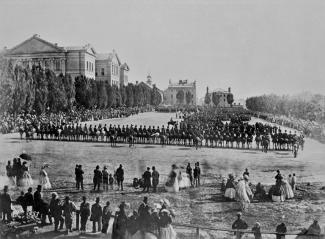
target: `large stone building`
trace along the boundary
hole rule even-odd
[[[44,68],[48,68],[52,70],[57,74],[70,74],[73,78],[79,75],[85,76],[89,78],[95,79],[95,57],[96,53],[93,47],[89,44],[84,46],[66,47],[61,47],[57,45],[41,39],[39,35],[33,35],[33,36],[16,46],[6,52],[5,56],[13,60],[15,64],[21,64],[25,66],[39,65]]]
[[[172,83],[171,79],[169,82],[168,88],[164,91],[164,104],[169,105],[183,105],[181,106],[188,105],[196,105],[196,82],[188,82],[188,80],[181,80],[180,79],[178,83]]]
[[[140,84],[146,87],[151,90],[152,89],[154,88],[152,87],[156,87],[161,97],[161,102],[163,102],[164,96],[164,92],[157,87],[156,84],[153,84],[152,78],[150,74],[148,74],[147,79],[144,83],[143,81],[138,84]]]
[[[121,64],[120,60],[115,51],[107,54],[98,54],[90,44],[82,46],[74,46],[62,47],[44,40],[39,35],[35,34],[35,35],[14,47],[5,51],[5,57],[12,60],[16,64],[21,64],[25,66],[40,65],[41,67],[51,69],[57,74],[70,74],[73,78],[82,75],[88,78],[107,81],[112,85],[126,85],[128,82],[128,75],[129,67],[126,63]]]
[[[128,83],[128,75],[129,67],[126,63],[122,64],[118,56],[114,50],[113,49],[112,53],[97,54],[96,57],[96,80],[99,80],[108,81],[110,85],[115,85],[120,88],[120,85],[127,85]]]
[[[213,96],[214,94],[218,103],[217,107],[231,107],[231,103],[230,105],[227,99],[228,97],[228,95],[232,95],[230,86],[228,89],[228,91],[221,89],[216,89],[211,92],[208,93],[208,94],[210,98],[210,106],[215,106],[215,104],[213,101]],[[203,99],[203,105],[208,105],[206,104],[205,103],[205,96]]]

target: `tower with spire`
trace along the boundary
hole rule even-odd
[[[150,74],[148,74],[146,83],[150,86],[152,85],[152,78]]]

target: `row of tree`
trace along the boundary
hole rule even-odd
[[[120,87],[108,85],[108,82],[91,80],[82,76],[72,79],[69,75],[63,76],[62,74],[57,77],[53,71],[36,66],[26,68],[19,65],[13,66],[11,62],[3,60],[0,64],[0,112],[18,113],[22,111],[29,112],[34,111],[39,114],[50,110],[51,112],[70,111],[74,106],[89,109],[99,108],[103,109],[113,107],[126,106],[130,107],[137,106],[152,105],[157,106],[163,101],[159,91],[154,85],[153,89],[142,83],[136,85],[130,84]]]
[[[324,120],[324,115],[323,111],[325,100],[325,96],[318,94],[311,94],[308,93],[294,96],[279,96],[274,94],[251,97],[246,99],[246,107],[250,110],[268,113],[280,115],[291,116],[302,119],[309,120]]]

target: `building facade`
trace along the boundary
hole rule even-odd
[[[183,106],[188,105],[192,105],[190,106],[196,105],[196,82],[188,82],[188,80],[181,80],[180,79],[178,83],[172,83],[171,79],[169,82],[168,88],[164,91],[164,104],[169,105],[179,105]]]
[[[208,93],[208,94],[210,98],[210,106],[225,107],[229,107],[233,106],[228,102],[228,95],[232,95],[230,86],[228,89],[228,91],[221,89],[216,89],[211,92]],[[215,104],[213,101],[213,97],[215,97],[216,101],[219,104],[215,105]],[[203,99],[203,105],[208,105],[206,104],[205,103],[205,96]],[[214,95],[216,96],[213,96]]]
[[[113,49],[112,53],[108,53],[98,54],[96,56],[96,80],[106,81],[111,85],[115,85],[120,88],[120,85],[127,85],[128,81],[128,74],[129,68],[127,64],[126,63],[122,64],[116,52]]]
[[[89,44],[84,46],[72,47],[61,47],[57,45],[41,39],[39,35],[35,34],[35,35],[16,46],[6,52],[5,57],[11,60],[16,64],[32,67],[34,65],[40,65],[41,67],[51,69],[57,74],[70,74],[73,78],[80,75],[95,79],[95,57],[96,53],[93,47]]]

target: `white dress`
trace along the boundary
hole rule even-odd
[[[191,184],[189,176],[186,174],[182,174],[182,172],[179,172],[178,179],[179,189],[182,189],[191,187]]]
[[[165,185],[165,188],[167,192],[179,192],[179,186],[177,178],[177,172],[176,174],[175,170],[172,170],[169,176]]]
[[[248,186],[244,180],[240,180],[237,185],[236,192],[237,200],[241,202],[250,203],[250,201],[249,197],[248,197],[251,192]],[[249,189],[249,192],[246,191]]]
[[[21,181],[21,186],[25,187],[29,187],[33,185],[33,180],[29,172],[29,171],[28,167],[25,167],[23,175]]]
[[[42,168],[40,172],[40,176],[39,181],[41,186],[42,184],[42,188],[45,189],[51,189],[51,184],[49,179],[48,176],[47,172],[43,169]]]
[[[294,193],[291,187],[291,186],[288,181],[284,180],[283,184],[285,193],[285,197],[286,199],[290,199],[294,198]]]

